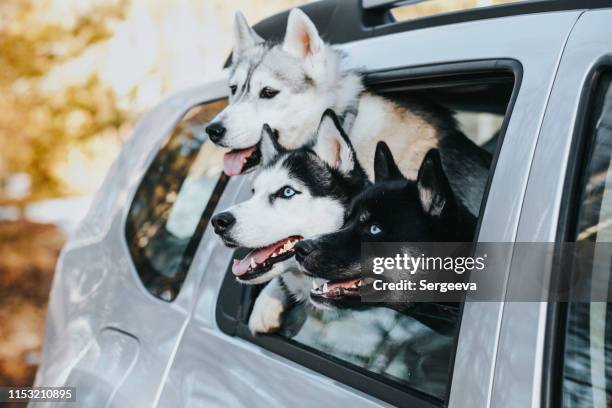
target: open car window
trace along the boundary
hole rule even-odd
[[[306,303],[297,303],[284,313],[281,329],[273,335],[251,335],[246,325],[255,300],[262,287],[238,284],[229,267],[218,300],[217,321],[223,332],[242,337],[272,351],[376,397],[395,404],[412,401],[422,406],[443,406],[448,400],[453,362],[462,309],[461,304],[443,304],[419,303],[409,312],[401,313],[385,307],[334,310],[316,309]],[[513,61],[497,62],[496,70],[480,69],[477,63],[444,68],[429,75],[420,70],[418,76],[411,75],[410,70],[368,74],[365,82],[370,90],[398,103],[415,98],[426,99],[453,111],[460,128],[472,141],[490,153],[493,159],[489,174],[494,172],[496,158],[511,111],[513,98],[519,86],[520,65]],[[235,257],[240,258],[244,254],[237,250]],[[486,190],[481,202],[486,202]]]

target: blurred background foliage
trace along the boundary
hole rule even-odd
[[[67,62],[82,55],[87,50],[112,36],[112,24],[126,17],[127,2],[94,5],[88,14],[59,19],[47,14],[49,5],[39,0],[5,0],[0,5],[0,128],[0,148],[3,153],[0,162],[0,185],[4,186],[4,198],[35,200],[78,192],[61,176],[63,164],[69,159],[74,148],[90,154],[96,153],[87,151],[92,139],[104,137],[106,132],[116,136],[122,125],[130,119],[130,113],[118,107],[114,93],[101,82],[96,72],[91,72],[84,84],[69,84],[50,91],[45,88],[45,82],[53,71]],[[15,191],[10,190],[10,176],[16,174],[27,174],[30,179],[22,181],[28,185],[22,187],[14,186]]]

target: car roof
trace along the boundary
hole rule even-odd
[[[498,5],[468,9],[454,12],[436,14],[425,17],[397,22],[390,11],[402,1],[379,1],[377,6],[363,7],[363,0],[322,0],[303,5],[298,7],[310,17],[325,41],[334,44],[340,44],[367,38],[376,37],[413,30],[463,22],[528,14],[580,9],[588,9],[612,7],[612,0],[530,0]],[[257,23],[253,27],[258,34],[268,41],[280,41],[284,37],[289,10],[287,10],[273,15]],[[224,67],[230,66],[231,60],[231,54],[226,61]]]

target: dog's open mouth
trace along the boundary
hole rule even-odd
[[[291,258],[295,253],[294,245],[303,238],[300,236],[292,236],[268,246],[251,251],[241,260],[235,259],[232,268],[232,273],[238,278],[243,281],[252,280],[262,275],[270,270],[274,264]]]
[[[366,285],[363,278],[354,279],[341,281],[329,281],[318,287],[313,287],[311,290],[311,296],[328,299],[338,299],[348,297],[360,297],[360,288]]]
[[[261,154],[258,145],[257,145],[244,149],[238,149],[232,150],[224,154],[224,171],[226,175],[233,176],[243,174],[257,165],[258,165],[261,159]]]

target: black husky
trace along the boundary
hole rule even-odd
[[[420,167],[416,181],[409,181],[400,172],[387,145],[383,142],[378,142],[375,156],[375,183],[355,198],[346,214],[344,225],[339,231],[299,242],[296,246],[296,258],[305,272],[330,281],[326,284],[312,290],[310,296],[313,303],[320,306],[338,308],[365,306],[360,300],[360,289],[363,285],[360,261],[361,243],[366,242],[471,242],[474,238],[476,219],[455,197],[442,167],[439,152],[433,148],[427,153]],[[397,305],[386,305],[398,309]]]

